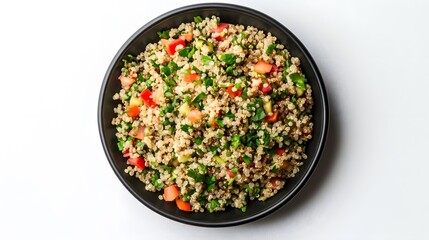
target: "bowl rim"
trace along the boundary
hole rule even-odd
[[[115,174],[127,190],[137,199],[147,207],[153,211],[165,217],[175,221],[196,226],[209,227],[225,227],[243,224],[258,220],[270,214],[279,209],[292,199],[305,185],[316,168],[321,157],[328,137],[329,121],[329,109],[327,93],[322,77],[314,60],[304,45],[291,31],[278,21],[267,15],[254,9],[244,6],[226,3],[198,3],[184,6],[174,9],[162,14],[140,27],[121,47],[117,52],[108,67],[103,80],[99,95],[97,117],[100,139],[107,159]],[[308,61],[310,66],[316,77],[316,81],[318,82],[321,94],[321,105],[322,120],[321,138],[316,149],[314,160],[309,163],[310,165],[307,170],[296,185],[285,197],[271,205],[259,213],[234,220],[215,223],[201,222],[182,218],[161,210],[150,204],[128,185],[118,169],[115,167],[114,162],[108,148],[103,127],[103,119],[102,115],[103,103],[105,93],[110,74],[119,58],[127,49],[134,39],[147,29],[161,21],[172,16],[172,15],[202,8],[221,8],[246,12],[247,14],[256,16],[269,22],[277,28],[289,35],[291,41],[295,42],[299,50]]]

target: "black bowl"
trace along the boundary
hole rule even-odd
[[[115,56],[107,70],[101,89],[98,108],[98,123],[101,140],[109,162],[117,176],[125,187],[142,203],[154,211],[168,218],[184,223],[201,226],[217,227],[243,224],[261,218],[278,209],[290,200],[304,185],[314,170],[321,155],[326,140],[328,127],[328,106],[327,97],[322,78],[313,59],[303,45],[290,31],[277,21],[262,13],[249,8],[236,5],[213,3],[186,6],[163,14],[145,25],[126,41]],[[220,17],[222,22],[254,26],[266,32],[270,32],[295,56],[301,59],[301,68],[313,90],[313,96],[315,104],[313,109],[314,123],[313,139],[308,143],[307,150],[308,159],[304,163],[296,177],[287,181],[285,187],[277,194],[264,202],[250,201],[247,207],[247,212],[243,213],[238,209],[229,208],[224,212],[219,212],[211,214],[207,212],[201,213],[189,213],[178,210],[174,202],[170,203],[158,199],[159,193],[148,192],[144,188],[144,184],[134,177],[129,176],[123,171],[126,167],[126,162],[118,149],[115,134],[115,127],[111,124],[111,120],[114,116],[113,109],[119,102],[112,100],[112,96],[121,89],[119,78],[121,70],[122,60],[129,54],[135,55],[143,51],[146,45],[159,40],[157,31],[176,27],[182,23],[193,21],[193,17],[198,15],[203,17],[215,15]]]

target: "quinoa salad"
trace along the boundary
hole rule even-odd
[[[142,52],[136,56],[130,55],[123,61],[123,67],[119,79],[123,88],[112,97],[119,102],[114,110],[115,116],[111,123],[116,126],[117,145],[128,165],[124,172],[144,183],[146,191],[158,192],[160,201],[174,202],[181,211],[210,212],[223,211],[230,207],[246,211],[248,202],[252,200],[264,201],[273,196],[287,184],[287,179],[295,176],[306,159],[305,146],[312,137],[313,126],[311,109],[313,105],[312,90],[300,68],[300,60],[290,55],[287,49],[271,33],[262,31],[254,27],[225,23],[215,16],[204,18],[196,15],[193,22],[180,24],[177,28],[168,29],[158,32],[160,41],[142,47]]]

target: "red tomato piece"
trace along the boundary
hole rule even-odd
[[[147,106],[148,104],[148,106],[153,108],[157,106],[157,105],[154,101],[152,97],[152,94],[150,90],[149,89],[145,89],[141,94],[140,96],[143,101],[144,101]]]
[[[254,71],[256,71],[258,73],[262,74],[269,73],[271,70],[273,66],[273,65],[270,64],[264,61],[260,60],[254,67]]]
[[[197,109],[195,109],[191,110],[187,115],[188,120],[189,119],[192,124],[202,119],[203,115],[202,112]]]
[[[280,178],[276,177],[274,177],[269,180],[272,185],[274,188],[277,187],[277,181],[280,181]]]
[[[234,85],[232,85],[228,87],[227,91],[231,98],[236,98],[234,97],[241,96],[242,94],[242,90],[239,90],[233,91],[233,88],[235,88]]]
[[[122,75],[119,78],[120,82],[121,80],[121,84],[123,87],[127,87],[133,84],[136,80],[137,79],[127,76],[129,77],[126,77]]]
[[[274,64],[272,66],[271,72],[277,72],[278,71],[278,67]]]
[[[145,167],[145,162],[143,158],[141,156],[134,158],[130,158],[127,160],[127,164],[135,166],[143,170],[147,167]]]
[[[269,93],[272,89],[272,86],[268,83],[261,83],[259,86],[259,90],[263,92],[265,94]]]
[[[168,53],[171,55],[174,55],[175,51],[176,53],[176,48],[178,45],[182,45],[184,48],[185,44],[184,40],[179,38],[179,39],[174,40],[168,43],[167,46],[167,47],[169,51]]]
[[[223,30],[229,27],[229,24],[225,23],[220,23],[217,27],[211,30],[213,34],[214,33],[219,34],[223,32]],[[225,38],[222,36],[218,35],[214,38],[218,41],[223,41]]]
[[[174,201],[180,194],[179,188],[175,185],[172,185],[164,188],[164,192],[163,196],[165,201]]]
[[[219,25],[215,28],[211,30],[213,33],[220,33],[225,29],[229,27],[229,24],[225,23],[219,23]]]
[[[189,73],[191,74],[186,74],[184,78],[184,81],[189,83],[194,81],[198,79],[198,74],[196,73]]]
[[[211,119],[213,120],[209,120],[211,121],[209,122],[211,126],[215,128],[219,128],[220,126],[215,122],[215,118]]]
[[[279,154],[279,156],[283,154],[285,151],[285,150],[278,148],[279,149],[275,149],[277,150],[275,151],[278,156]]]
[[[183,211],[189,212],[191,211],[191,207],[189,202],[186,202],[178,198],[177,197],[175,201],[178,208]]]
[[[223,41],[225,38],[221,36],[217,36],[214,38],[218,41]]]
[[[191,42],[193,37],[193,34],[191,33],[186,33],[188,34],[183,34],[179,36],[180,39],[185,40],[188,42]]]
[[[130,156],[129,149],[126,149],[123,153],[123,157],[125,157],[125,158]]]
[[[235,175],[232,171],[228,169],[227,171],[227,175],[228,174],[230,178],[234,178],[235,176]]]
[[[267,115],[265,118],[265,122],[266,121],[270,123],[275,123],[277,120],[278,112],[272,112],[272,115],[270,116]]]
[[[140,110],[138,106],[127,106],[127,115],[131,117],[134,117],[139,116],[140,112]]]
[[[140,139],[142,140],[144,137],[145,126],[140,126],[136,132],[133,128],[129,133],[129,135],[135,138]]]

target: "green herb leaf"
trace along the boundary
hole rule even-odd
[[[142,141],[137,141],[136,147],[137,146],[139,148],[143,148],[146,144]]]
[[[296,97],[294,96],[296,95],[292,96],[291,101],[293,103],[297,102],[296,101]]]
[[[197,170],[193,169],[189,169],[187,172],[188,177],[190,177],[194,179],[196,183],[197,182],[203,182],[204,180],[204,179],[203,175],[198,172]]]
[[[252,160],[252,157],[246,156],[248,155],[243,155],[242,157],[243,161],[247,164],[250,164]]]
[[[208,56],[203,55],[202,58],[203,64],[205,65],[209,65],[212,60],[212,58]]]
[[[246,86],[243,90],[242,95],[243,96],[241,96],[243,100],[247,98],[248,94],[248,89]]]
[[[172,172],[172,168],[170,166],[164,165],[159,165],[159,167],[169,172],[170,174]]]
[[[198,163],[199,166],[201,171],[205,174],[207,172],[207,168],[204,164],[200,163]]]
[[[181,128],[184,132],[189,133],[190,128],[191,129],[195,129],[191,126],[186,124],[182,125],[181,124]]]
[[[172,62],[169,62],[167,66],[169,67],[171,72],[174,73],[177,71],[178,67],[178,66],[174,61],[170,61]]]
[[[178,52],[180,56],[185,57],[187,57],[191,49],[190,47],[186,47],[182,49]]]
[[[235,67],[235,65],[230,65],[232,66],[228,66],[225,71],[228,77],[229,76],[233,76],[233,71]]]
[[[192,101],[193,104],[197,106],[206,96],[207,95],[203,92],[200,93],[200,94],[195,97]]]
[[[213,86],[213,80],[211,78],[207,78],[207,77],[203,79],[203,82],[206,88],[211,87],[209,86]]]
[[[138,74],[138,82],[139,84],[143,82],[144,82],[144,78],[142,74]]]
[[[169,67],[168,66],[164,66],[160,69],[161,71],[165,76],[169,76],[171,73],[171,71]]]
[[[187,56],[188,59],[191,59],[195,53],[196,52],[196,48],[193,46],[191,50],[189,52]]]
[[[231,54],[220,54],[219,57],[220,60],[226,63],[226,65],[234,65],[232,64],[236,63],[236,59],[237,59],[235,55]]]
[[[155,69],[159,69],[159,65],[153,60],[149,60],[151,64]]]
[[[170,30],[167,30],[163,31],[157,32],[158,36],[162,39],[167,39],[169,38],[169,34]]]
[[[203,139],[201,138],[196,138],[195,141],[196,146],[197,145],[201,145],[203,141]]]
[[[118,141],[117,145],[120,151],[123,151],[124,147],[123,148],[124,142],[125,141],[121,140],[119,141]]]
[[[194,22],[196,23],[200,23],[204,20],[199,16],[195,16],[194,18]]]
[[[266,52],[266,54],[271,54],[273,51],[277,46],[276,44],[272,44],[268,46]]]
[[[266,130],[264,130],[263,141],[263,145],[267,147],[268,145],[269,147],[270,139],[270,135],[268,131]]]
[[[241,142],[240,141],[240,136],[238,135],[233,135],[232,138],[231,146],[235,149],[237,149]]]
[[[220,128],[224,127],[223,119],[221,118],[217,118],[213,121],[218,125],[220,126],[218,127],[222,127]]]
[[[229,113],[225,113],[227,114],[222,115],[231,119],[234,119],[236,117],[235,114]]]
[[[290,59],[286,58],[285,60],[284,69],[285,70],[289,68],[292,64]]]
[[[158,170],[154,170],[154,173],[151,179],[151,181],[152,185],[154,185],[157,189],[161,189],[165,186],[164,185],[163,183],[159,183],[158,181],[160,178],[160,172]]]
[[[258,108],[256,111],[255,116],[254,116],[250,119],[254,122],[260,121],[266,117],[265,110],[264,112],[263,108]]]
[[[218,201],[216,200],[212,200],[210,203],[210,205],[208,209],[210,213],[213,213],[215,208],[219,207],[220,205]]]
[[[289,76],[294,83],[295,83],[297,87],[303,90],[306,90],[306,86],[305,84],[307,80],[306,79],[306,78],[301,75],[297,73],[294,73]]]

